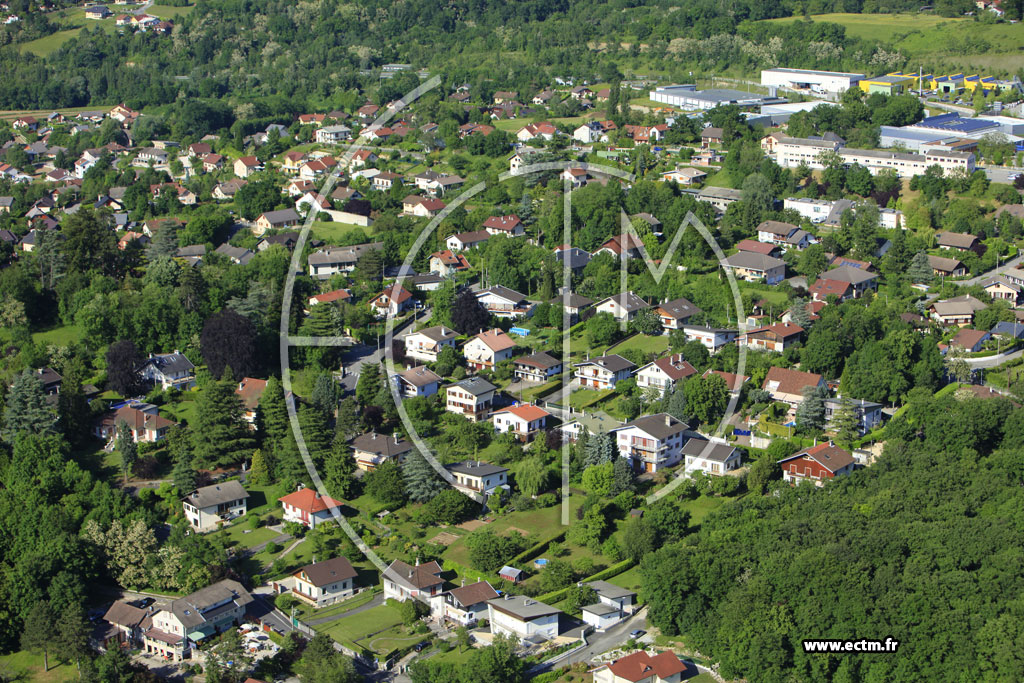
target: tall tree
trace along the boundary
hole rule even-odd
[[[331,495],[337,498],[349,499],[354,498],[357,490],[357,481],[355,477],[356,466],[354,457],[349,447],[337,438],[324,466],[326,476],[325,481],[328,491]]]
[[[56,630],[59,640],[62,655],[74,660],[81,675],[81,665],[82,659],[88,657],[90,653],[89,641],[91,628],[81,608],[68,607],[62,610],[57,619]]]
[[[53,431],[56,423],[56,416],[46,402],[42,382],[36,373],[26,370],[16,376],[6,399],[6,404],[4,409],[3,436],[6,441],[11,442],[20,434],[41,434]]]
[[[599,432],[590,435],[587,441],[584,456],[584,463],[585,467],[589,467],[606,463],[611,462],[615,455],[615,448],[614,441],[610,434],[606,432]]]
[[[86,376],[85,367],[76,356],[64,364],[61,387],[58,397],[58,413],[60,417],[60,426],[65,437],[73,446],[79,446],[85,443],[90,436],[90,431],[92,416],[90,407],[82,388],[82,384]]]
[[[268,465],[265,457],[261,449],[256,449],[253,453],[247,480],[254,485],[266,485],[270,483],[270,474]]]
[[[264,439],[274,446],[279,445],[289,433],[290,428],[287,407],[281,383],[277,377],[272,375],[268,380],[260,401],[259,409]]]
[[[796,411],[796,425],[798,430],[805,433],[819,431],[824,427],[825,408],[824,399],[827,389],[807,386],[803,392],[803,398]]]
[[[335,410],[337,409],[341,394],[339,386],[330,373],[322,372],[316,378],[311,396],[311,404],[329,418],[333,417]]]
[[[132,428],[124,421],[120,421],[117,426],[116,439],[116,448],[119,454],[120,460],[120,468],[126,484],[131,473],[135,465],[138,461],[138,448],[133,435]]]
[[[832,427],[836,434],[837,440],[845,446],[849,446],[859,435],[859,430],[860,422],[852,401],[849,396],[845,396],[840,397],[839,405],[834,414]]]
[[[193,426],[193,444],[195,463],[201,467],[212,468],[239,462],[251,453],[255,444],[247,423],[242,418],[242,403],[235,391],[235,382],[231,373],[227,372],[222,380],[210,380],[199,392],[195,422]]]
[[[380,368],[378,364],[367,363],[362,366],[356,388],[355,392],[355,396],[360,405],[365,406],[372,405],[378,393],[383,385]]]
[[[156,231],[146,249],[147,260],[151,263],[161,259],[169,259],[174,257],[177,252],[178,246],[177,222],[172,220],[167,220],[162,222]]]
[[[203,357],[211,374],[216,378],[220,378],[228,366],[238,377],[250,376],[256,368],[256,329],[252,321],[228,308],[224,308],[217,314],[207,319],[200,336],[200,340]]]
[[[363,478],[365,485],[366,492],[379,502],[388,506],[400,506],[406,498],[405,484],[399,466],[393,462],[388,461],[369,473]]]
[[[41,600],[35,603],[29,611],[24,621],[21,637],[21,648],[30,652],[42,654],[44,659],[44,673],[49,670],[48,661],[49,650],[56,644],[54,629],[54,619],[48,602]]]
[[[419,451],[415,449],[407,454],[401,466],[406,491],[410,499],[415,502],[427,502],[445,488],[445,484],[433,467]]]
[[[106,221],[90,208],[84,208],[63,221],[61,227],[61,232],[64,237],[63,249],[67,265],[68,271],[84,273],[94,270],[111,274],[118,257],[117,241],[113,231],[106,225]]]
[[[457,296],[451,315],[452,327],[461,334],[476,333],[489,326],[490,315],[471,290],[467,287]]]
[[[929,285],[934,281],[934,272],[929,261],[928,254],[923,250],[916,253],[912,259],[910,265],[907,270],[907,277],[913,283]]]
[[[130,340],[122,340],[113,343],[109,346],[105,357],[107,366],[107,386],[122,396],[126,397],[135,395],[139,390],[139,379],[137,371],[142,362],[142,358],[134,342]]]

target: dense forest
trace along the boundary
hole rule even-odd
[[[752,496],[705,519],[699,533],[644,559],[642,566],[652,622],[670,633],[685,633],[702,653],[721,662],[721,675],[759,681],[952,680],[969,671],[974,681],[1014,681],[1020,674],[1022,559],[1024,492],[1024,410],[1005,399],[983,400],[954,395],[934,398],[927,389],[911,390],[907,411],[890,422],[885,453],[875,465],[824,489],[783,487],[776,495]],[[901,642],[898,655],[843,656],[804,653],[801,641],[808,638],[885,638],[891,636]]]
[[[779,26],[754,23],[758,20],[811,12],[853,12],[917,10],[918,2],[798,2],[742,0],[726,3],[704,0],[679,4],[662,0],[643,2],[588,0],[584,2],[457,2],[366,0],[360,2],[290,3],[279,0],[204,0],[178,18],[172,37],[141,32],[121,34],[90,28],[44,59],[19,51],[16,44],[58,27],[40,25],[38,19],[3,31],[30,31],[0,39],[0,106],[6,109],[64,107],[124,101],[133,106],[164,104],[186,97],[214,98],[229,95],[238,103],[274,96],[322,103],[377,80],[366,71],[393,61],[441,71],[451,83],[472,82],[483,99],[494,89],[513,87],[529,93],[556,77],[613,78],[622,58],[644,53],[644,63],[670,80],[691,80],[691,72],[747,72],[770,66],[879,71],[903,67],[899,47],[849,37],[842,26],[808,20]],[[967,0],[947,0],[934,6],[937,13],[957,17],[974,6]],[[392,90],[383,86],[381,100]]]

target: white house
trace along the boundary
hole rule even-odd
[[[414,301],[411,294],[402,286],[397,283],[393,283],[382,292],[370,300],[369,304],[374,315],[379,318],[383,317],[400,315],[412,308]]]
[[[525,295],[505,287],[498,285],[475,293],[476,297],[489,313],[502,318],[513,318],[531,315],[536,305],[526,299]]]
[[[655,388],[663,391],[669,386],[680,380],[695,374],[697,370],[683,358],[683,354],[673,354],[673,355],[658,359],[641,367],[636,374],[638,388]]]
[[[682,448],[687,437],[688,425],[665,413],[660,413],[640,417],[620,427],[610,430],[615,436],[615,441],[620,457],[627,458],[636,470],[642,472],[655,472],[678,464],[682,458]]]
[[[399,560],[394,560],[385,570],[382,575],[384,597],[402,602],[411,599],[417,599],[428,603],[433,596],[440,594],[444,581],[440,576],[443,570],[437,562],[433,561],[422,564],[411,565]]]
[[[298,490],[278,499],[282,506],[284,520],[300,523],[312,529],[332,519],[331,507],[338,508],[342,504],[328,496],[323,496],[313,489],[301,486]]]
[[[666,301],[656,307],[656,311],[666,332],[680,328],[688,322],[690,318],[704,311],[685,298],[679,298],[670,301]]]
[[[487,230],[479,230],[470,232],[453,235],[447,238],[446,245],[450,251],[456,252],[478,247],[484,242],[492,236]]]
[[[516,359],[514,363],[514,376],[522,381],[543,383],[562,373],[563,363],[544,351]]]
[[[460,626],[472,627],[482,618],[487,617],[487,601],[500,597],[497,592],[487,581],[481,581],[468,585],[464,585],[431,598],[431,611],[434,618],[441,622],[451,622]]]
[[[582,607],[582,618],[585,623],[592,626],[597,630],[603,630],[614,625],[633,613],[636,608],[636,593],[602,580],[589,582],[585,585],[597,592],[598,602]]]
[[[482,227],[491,235],[503,235],[513,237],[523,236],[524,232],[524,227],[519,217],[515,215],[505,215],[501,216],[492,216],[485,220]]]
[[[689,668],[670,649],[652,656],[643,649],[604,665],[594,671],[593,676],[594,683],[681,683],[683,674]],[[687,678],[694,676],[698,672],[694,670]]]
[[[493,635],[507,635],[522,640],[530,639],[551,640],[558,636],[560,610],[525,596],[514,596],[506,594],[500,598],[487,601],[488,618],[490,623],[490,630]]]
[[[455,480],[454,487],[467,494],[489,496],[499,488],[508,489],[508,469],[506,468],[478,461],[466,461],[459,463],[446,465],[446,469],[452,474]]]
[[[446,411],[461,415],[474,422],[479,422],[487,419],[497,387],[480,377],[471,377],[452,384],[446,388]]]
[[[857,419],[859,433],[863,435],[875,428],[882,420],[882,404],[859,399],[850,399],[851,407]],[[842,403],[841,397],[825,399],[825,419],[827,428],[834,428],[834,419]]]
[[[395,375],[399,392],[403,397],[431,396],[437,393],[442,378],[425,366],[416,366]]]
[[[164,390],[175,388],[182,390],[188,390],[196,387],[195,374],[195,366],[182,354],[176,350],[174,352],[165,354],[152,354],[144,361],[137,371],[141,379],[145,382],[160,386]]]
[[[498,328],[482,332],[468,341],[462,350],[470,370],[493,369],[499,363],[511,359],[516,345],[514,340]]]
[[[496,411],[490,416],[496,431],[500,433],[512,432],[522,441],[531,441],[545,426],[549,413],[535,405],[523,404]]]
[[[685,460],[685,467],[686,471],[699,470],[711,475],[720,475],[739,467],[743,461],[739,450],[725,443],[694,438],[687,441],[682,450]]]
[[[340,556],[329,560],[313,563],[301,568],[293,575],[294,581],[293,594],[314,607],[319,608],[333,604],[350,596],[355,592],[354,581],[358,574],[347,558]]]
[[[404,338],[406,356],[425,362],[435,362],[441,350],[446,347],[454,348],[457,335],[455,331],[444,326],[436,326],[426,328],[407,334]]]
[[[597,313],[604,312],[610,313],[617,321],[633,321],[640,310],[651,308],[649,304],[631,291],[627,291],[607,298],[594,305],[595,309]]]
[[[221,522],[227,521],[246,514],[248,493],[236,479],[195,489],[182,502],[185,517],[196,531],[204,531],[217,528]]]
[[[722,348],[736,339],[738,332],[734,330],[693,325],[682,325],[681,329],[684,331],[685,336],[688,341],[699,341],[713,354],[718,352]]]
[[[635,365],[630,361],[616,354],[612,354],[588,360],[574,365],[575,369],[574,376],[579,383],[580,387],[601,390],[612,389],[618,381],[628,379]]]
[[[143,624],[143,649],[146,654],[162,657],[178,663],[189,656],[194,643],[199,643],[209,637],[226,631],[242,622],[248,605],[254,598],[236,581],[225,579],[188,595],[171,601],[167,607],[154,613],[151,618],[151,625],[147,627]]]
[[[406,455],[412,450],[412,444],[396,435],[391,437],[371,431],[354,437],[350,442],[357,467],[365,471],[372,471],[386,462],[391,461],[401,465]]]

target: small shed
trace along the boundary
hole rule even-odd
[[[513,583],[517,583],[521,581],[523,577],[523,571],[506,565],[501,568],[498,573],[500,578]]]

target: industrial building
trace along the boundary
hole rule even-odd
[[[925,74],[894,72],[885,75],[869,79],[862,79],[858,86],[868,94],[880,93],[887,95],[895,95],[902,94],[911,89],[919,88],[921,83],[927,83],[932,74]]]
[[[1001,116],[992,116],[972,118],[962,118],[958,113],[948,113],[926,118],[915,124],[902,127],[880,126],[880,147],[900,147],[913,151],[937,150],[952,151],[972,151],[984,136],[997,133],[1004,135],[1009,142],[1019,142],[1024,134],[1024,120]]]
[[[809,70],[785,68],[775,68],[761,71],[761,85],[771,87],[777,87],[818,96],[835,98],[866,77],[865,74],[855,73]]]
[[[866,167],[873,175],[884,169],[892,169],[901,177],[911,177],[922,174],[929,166],[937,165],[947,173],[957,168],[961,168],[972,174],[975,169],[975,155],[967,152],[948,152],[931,149],[926,150],[924,154],[913,154],[883,150],[862,150],[843,147],[841,142],[820,139],[782,138],[776,146],[776,161],[782,168],[794,168],[803,164],[812,169],[824,169],[820,156],[825,152],[836,152],[845,165],[859,164]]]
[[[693,110],[712,109],[719,106],[729,105],[748,106],[760,106],[768,104],[778,104],[785,103],[786,99],[770,95],[766,96],[756,93],[727,89],[717,89],[697,90],[696,85],[674,85],[661,87],[650,92],[650,99],[656,102],[666,104],[686,110]]]
[[[757,122],[766,127],[773,126],[780,126],[788,122],[789,118],[794,114],[800,112],[810,111],[820,106],[837,106],[836,104],[828,101],[820,100],[813,101],[763,105],[760,109],[760,115],[757,119]]]

